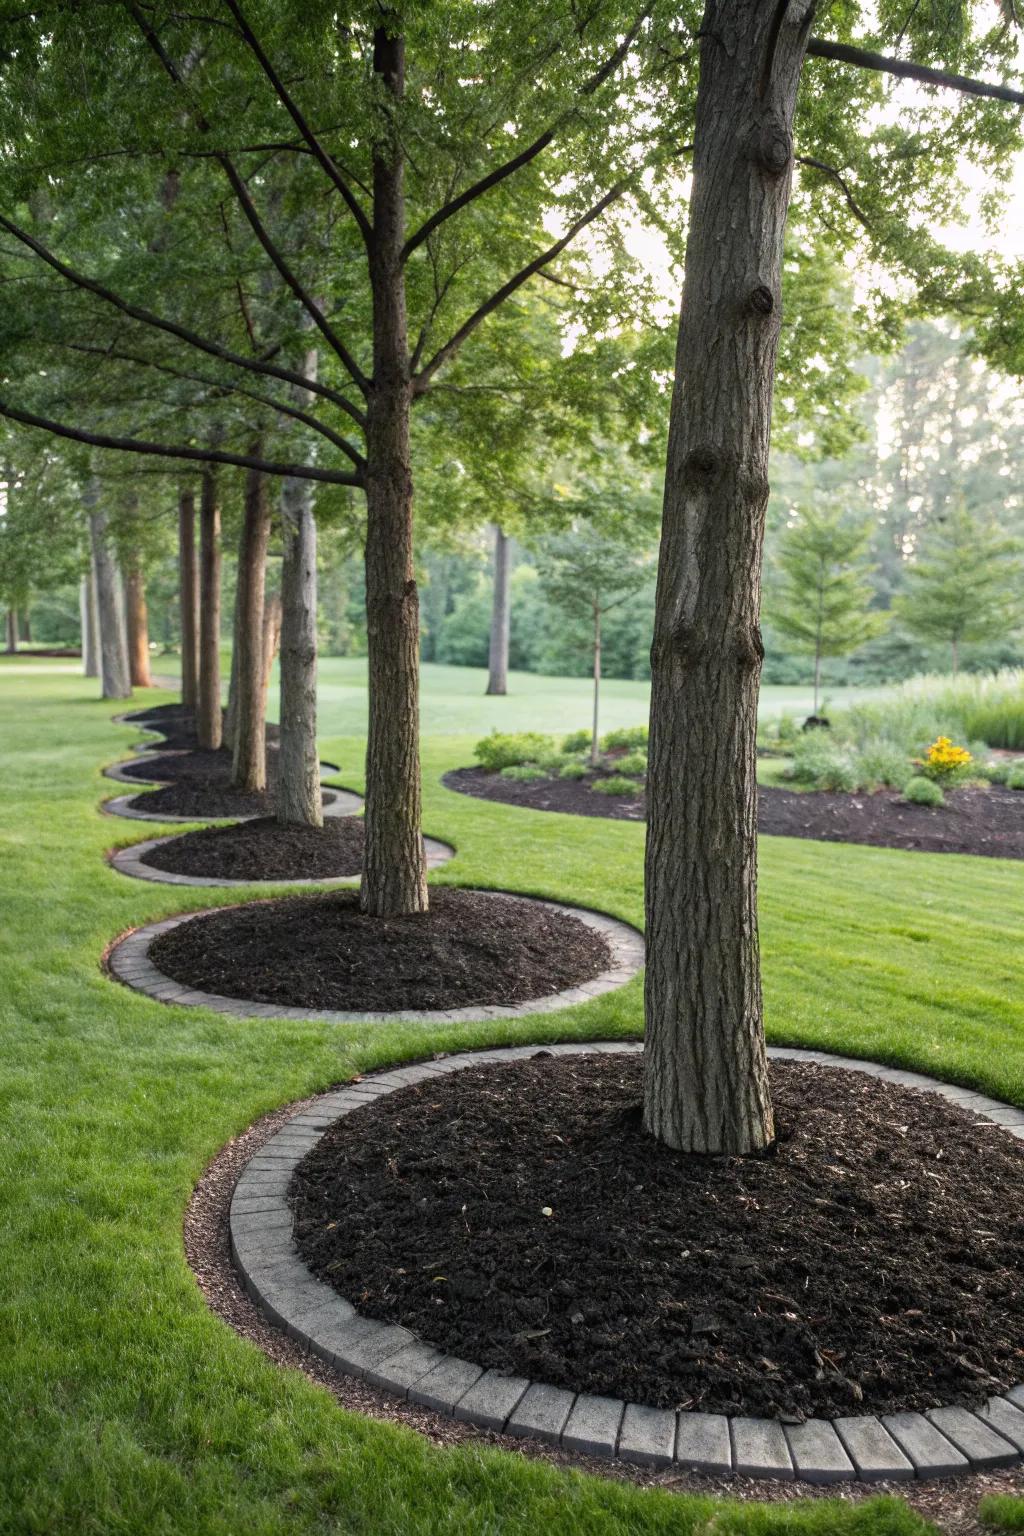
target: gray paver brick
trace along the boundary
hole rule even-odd
[[[954,1406],[930,1410],[925,1416],[966,1456],[972,1465],[981,1468],[993,1468],[1015,1464],[1019,1459],[1019,1451],[993,1428],[968,1409]]]
[[[897,1480],[913,1479],[914,1473],[913,1465],[877,1417],[870,1415],[844,1417],[833,1422],[834,1426],[862,1480],[866,1482],[888,1479]]]
[[[443,1357],[439,1350],[419,1340],[414,1341],[365,1372],[365,1379],[372,1384],[401,1397],[407,1396],[410,1387],[438,1365]]]
[[[856,1476],[854,1467],[832,1423],[821,1419],[811,1419],[802,1424],[783,1426],[797,1476],[810,1483],[825,1484],[848,1480]]]
[[[626,1408],[619,1436],[619,1454],[622,1459],[636,1464],[658,1466],[670,1465],[674,1456],[676,1435],[676,1415],[672,1410],[651,1408],[643,1405],[629,1404]]]
[[[577,1452],[594,1456],[614,1457],[619,1428],[626,1407],[621,1399],[582,1393],[574,1403],[562,1433],[562,1445]]]
[[[440,1363],[418,1381],[408,1394],[411,1401],[442,1412],[451,1412],[483,1373],[482,1367],[454,1356],[442,1356]]]
[[[1024,1409],[1024,1384],[1019,1384],[1010,1388],[1005,1395],[1011,1402]]]
[[[992,1397],[979,1415],[1020,1450],[1024,1452],[1024,1405],[1018,1406],[1002,1397]]]
[[[912,1463],[918,1476],[950,1476],[968,1470],[968,1459],[922,1414],[908,1412],[882,1416],[882,1422],[897,1441]]]
[[[498,1432],[502,1431],[530,1384],[526,1377],[508,1375],[496,1370],[487,1370],[474,1384],[455,1407],[455,1417]]]
[[[509,1433],[530,1435],[552,1442],[558,1442],[575,1399],[575,1393],[546,1384],[536,1383],[530,1386],[509,1418],[507,1428]]]
[[[791,1454],[781,1425],[773,1421],[743,1417],[736,1417],[731,1420],[731,1429],[734,1471],[739,1475],[773,1479],[791,1480],[794,1476]]]
[[[728,1418],[724,1415],[695,1412],[679,1412],[675,1450],[675,1459],[681,1466],[711,1475],[729,1475],[732,1471],[732,1453]]]

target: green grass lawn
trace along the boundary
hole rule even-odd
[[[238,899],[236,892],[185,892],[126,879],[104,865],[104,850],[155,831],[99,816],[96,802],[115,791],[99,767],[124,756],[139,730],[113,725],[92,681],[33,669],[32,675],[0,671],[0,1040],[0,1201],[1,1205],[0,1532],[100,1536],[292,1536],[469,1533],[473,1536],[712,1536],[909,1536],[931,1529],[900,1501],[804,1501],[772,1507],[742,1506],[578,1475],[479,1444],[441,1451],[406,1429],[358,1418],[298,1373],[280,1370],[208,1311],[182,1256],[181,1221],[194,1182],[219,1147],[263,1112],[385,1062],[481,1043],[639,1034],[641,983],[557,1015],[445,1029],[240,1022],[200,1010],[167,1008],[108,981],[98,968],[102,949],[121,930],[172,912]],[[822,1046],[923,1069],[1024,1105],[1024,865],[766,838],[762,850],[761,902],[768,1026],[773,1040]],[[524,811],[447,793],[438,778],[464,760],[479,724],[466,736],[425,741],[425,828],[459,849],[436,880],[498,886],[592,905],[638,923],[642,914],[642,826]],[[362,742],[325,731],[323,752],[342,765],[342,782],[360,787]],[[467,688],[434,716],[452,730],[483,702]],[[569,727],[549,696],[542,719]],[[324,713],[333,721],[350,709],[336,697]]]

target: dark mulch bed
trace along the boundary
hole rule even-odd
[[[126,717],[130,722],[140,724],[149,730],[158,731],[164,738],[164,746],[170,750],[198,751],[198,740],[193,712],[179,703],[155,706],[151,709],[132,712]],[[267,743],[276,742],[279,738],[279,725],[268,721],[265,726]]]
[[[774,787],[760,786],[758,828],[764,834],[934,852],[950,852],[1008,858],[1024,858],[1024,793],[996,786],[948,791],[945,806],[938,808],[907,804],[898,791],[885,790],[869,793],[798,792]],[[646,819],[645,798],[603,796],[587,788],[589,780],[569,781],[552,779],[523,783],[477,768],[464,768],[445,775],[443,782],[448,788],[483,798],[537,809],[630,820]]]
[[[432,890],[429,914],[386,919],[362,915],[355,892],[243,905],[193,919],[160,936],[150,948],[150,958],[162,972],[186,985],[235,998],[289,1006],[373,1012],[519,1003],[594,979],[609,965],[606,939],[576,919],[532,903],[489,892],[445,888]]]
[[[601,1055],[480,1066],[393,1094],[338,1121],[299,1167],[291,1190],[298,1246],[310,1268],[368,1315],[408,1325],[433,1344],[481,1364],[571,1388],[664,1406],[793,1418],[971,1403],[1024,1377],[1024,1145],[940,1099],[843,1070],[775,1063],[770,1071],[781,1137],[774,1158],[691,1158],[656,1145],[640,1129],[641,1059]]]
[[[125,776],[148,782],[157,781],[170,784],[182,781],[216,783],[227,783],[232,773],[232,753],[224,748],[212,751],[195,748],[158,754],[124,762],[119,765],[119,771]],[[277,766],[277,749],[271,746],[267,753],[267,773],[270,780],[275,777]]]
[[[178,725],[185,720],[192,720],[192,712],[187,710],[179,703],[169,703],[140,709],[126,713],[125,718],[129,722],[156,726],[166,724]]]
[[[226,879],[257,880],[320,879],[359,875],[361,869],[365,832],[361,818],[344,817],[327,820],[321,828],[298,825],[282,825],[272,818],[263,818],[230,826],[197,830],[156,846],[142,856],[142,862],[156,869],[179,874]]]
[[[225,775],[208,779],[190,778],[136,795],[128,803],[130,808],[167,816],[183,816],[197,819],[247,817],[271,817],[275,811],[273,789],[254,794],[247,794],[231,789]],[[328,789],[322,792],[322,803],[326,808],[336,798]]]

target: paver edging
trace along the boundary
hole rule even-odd
[[[244,815],[216,816],[192,815],[188,816],[144,811],[130,805],[136,794],[113,797],[100,803],[100,812],[129,819],[164,824],[203,825],[254,820],[259,817]],[[325,818],[357,814],[363,808],[363,798],[353,791],[325,783],[321,788],[335,797],[330,803],[323,806],[323,814]],[[144,785],[141,792],[146,793]]]
[[[127,876],[157,883],[191,887],[239,888],[272,884],[276,886],[356,886],[360,880],[360,875],[316,878],[298,878],[284,877],[261,881],[257,879],[231,879],[187,875],[160,869],[144,862],[144,855],[156,846],[176,840],[178,833],[151,839],[113,850],[109,856],[110,867]],[[454,857],[456,850],[452,845],[424,836],[427,869],[439,867]]]
[[[104,965],[111,975],[133,989],[161,1001],[202,1007],[243,1020],[264,1018],[335,1024],[391,1022],[428,1024],[477,1022],[482,1019],[520,1018],[539,1013],[557,1011],[619,988],[642,968],[644,957],[643,935],[623,921],[581,908],[516,893],[496,890],[488,894],[500,895],[572,916],[606,937],[611,953],[611,965],[593,981],[511,1005],[485,1005],[436,1010],[344,1011],[255,1003],[185,987],[160,972],[149,958],[150,945],[159,935],[191,919],[227,909],[223,907],[187,912],[140,927],[115,940],[105,954]]]
[[[319,1097],[283,1126],[246,1164],[234,1189],[229,1216],[231,1254],[246,1290],[260,1308],[301,1345],[348,1374],[362,1377],[398,1397],[426,1405],[487,1430],[542,1439],[593,1454],[723,1476],[744,1475],[823,1484],[859,1480],[867,1482],[954,1475],[1024,1461],[1024,1384],[1013,1386],[978,1413],[960,1407],[891,1415],[863,1414],[784,1425],[775,1420],[657,1409],[528,1381],[451,1357],[399,1326],[364,1317],[307,1269],[294,1246],[287,1190],[296,1166],[339,1118],[391,1091],[484,1062],[521,1060],[532,1056],[641,1051],[641,1041],[607,1041],[519,1046],[466,1052],[413,1066],[381,1071]],[[940,1094],[1024,1141],[1024,1111],[925,1076],[824,1052],[769,1046],[772,1058],[815,1062]]]

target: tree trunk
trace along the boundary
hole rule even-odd
[[[181,636],[182,705],[193,713],[198,707],[199,608],[198,603],[199,574],[195,536],[195,500],[193,491],[182,489],[179,495],[178,518],[179,548],[179,601]]]
[[[88,510],[96,583],[101,689],[103,699],[122,699],[131,697],[131,683],[122,584],[116,558],[108,542],[106,513],[99,508],[99,488],[94,482],[86,488],[85,499]]]
[[[267,476],[251,468],[246,475],[245,504],[239,548],[234,642],[233,640],[235,689],[232,737],[233,758],[232,785],[241,792],[256,793],[266,789],[265,697],[263,659],[266,560],[270,528],[270,511]]]
[[[510,590],[511,558],[510,541],[500,526],[495,524],[493,595],[489,650],[489,676],[486,694],[493,696],[506,696],[507,684],[510,631]]]
[[[215,471],[209,467],[203,472],[200,505],[200,619],[199,642],[197,732],[200,748],[218,750],[222,740],[222,723],[220,689],[220,589],[221,567],[220,528],[221,518]]]
[[[9,606],[6,615],[6,654],[14,654],[18,651],[19,640],[18,617],[17,611],[13,606]]]
[[[30,614],[28,610],[25,610],[22,615],[22,637],[26,645],[31,645],[32,639]]]
[[[403,160],[398,142],[385,124],[375,150],[373,165],[374,219],[371,267],[375,367],[367,407],[367,479],[366,595],[369,674],[369,717],[366,768],[365,850],[361,895],[362,910],[379,917],[424,912],[428,907],[425,858],[420,825],[418,594],[413,571],[412,477],[409,456],[411,390],[404,281],[401,253],[404,237]],[[404,84],[404,48],[402,39],[388,36],[383,26],[374,33],[374,68],[391,97],[401,97]]]
[[[281,596],[280,736],[276,814],[280,823],[323,826],[317,741],[317,704],[316,681],[317,651],[317,591],[316,534],[312,482],[288,478],[283,483],[280,502],[283,549]]]
[[[763,1030],[756,904],[756,716],[762,649],[759,608],[772,392],[779,331],[781,266],[792,163],[792,119],[813,6],[805,0],[767,6],[762,0],[709,0],[703,20],[685,281],[671,414],[652,664],[646,865],[647,956],[643,1123],[647,1131],[674,1148],[694,1153],[739,1154],[766,1148],[775,1138]]]
[[[282,600],[279,592],[265,594],[262,649],[262,669],[263,711],[265,717],[273,666],[279,652],[282,626]]]
[[[813,714],[817,717],[819,709],[821,658],[820,650],[816,650],[814,661],[814,689]]]
[[[129,657],[130,678],[133,687],[152,687],[149,651],[148,615],[144,577],[139,557],[134,555],[125,576],[124,591]]]
[[[90,551],[89,568],[87,574],[81,579],[79,596],[82,645],[82,665],[83,675],[87,677],[99,677],[98,644],[98,624],[96,606],[96,596],[94,563]]]
[[[590,761],[592,767],[597,767],[599,760],[599,703],[601,672],[601,610],[596,604],[593,611],[594,629],[593,652],[593,707]]]

